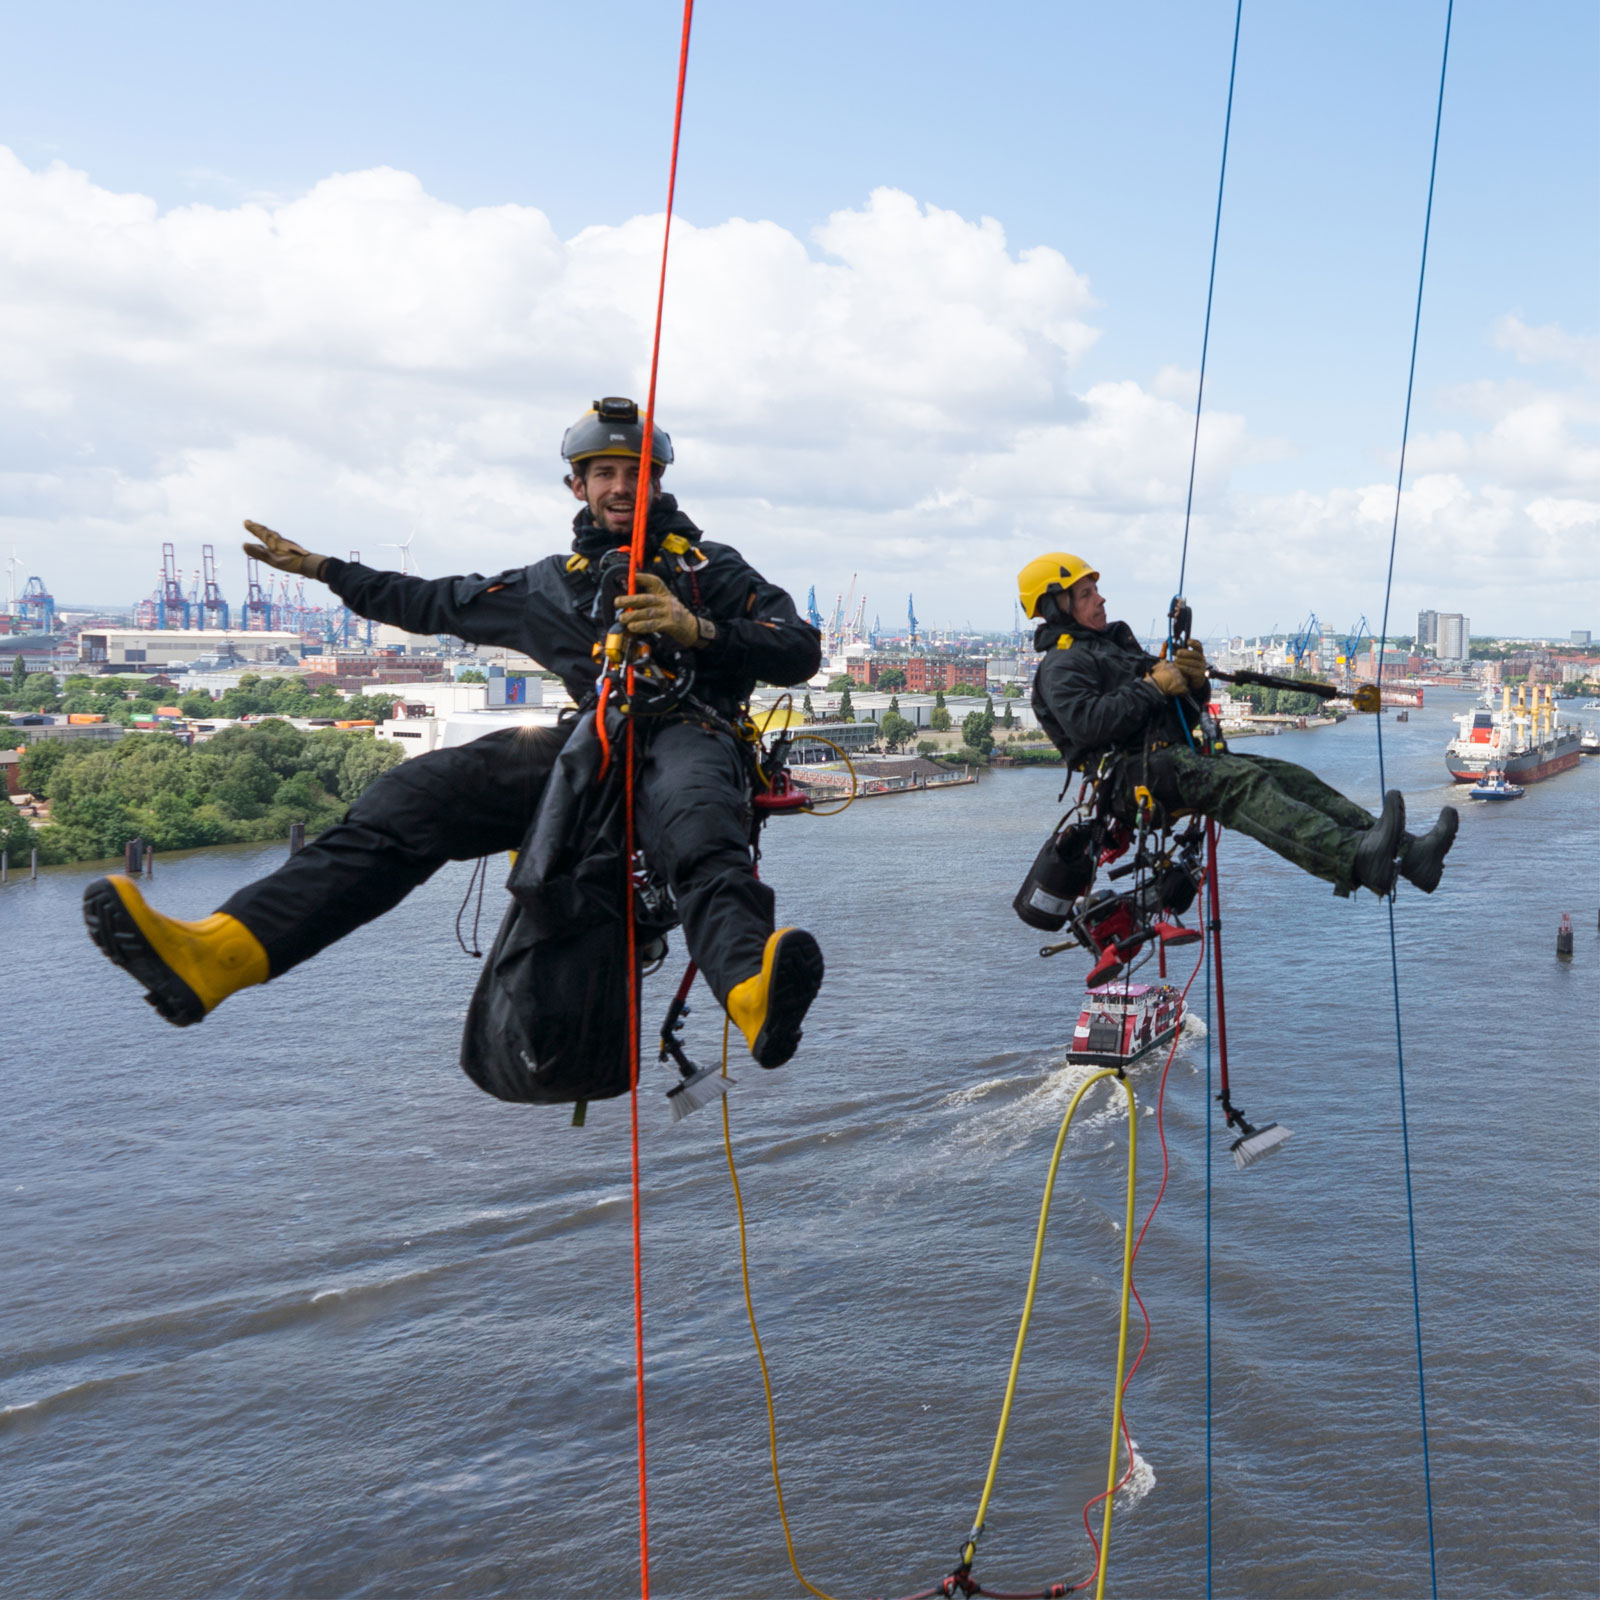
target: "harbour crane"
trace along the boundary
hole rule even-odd
[[[31,623],[38,631],[49,634],[55,631],[55,601],[39,577],[30,575],[21,596],[12,603],[12,613],[15,618]]]
[[[175,546],[170,542],[164,542],[162,548],[163,556],[160,586],[157,592],[157,629],[189,628],[189,602],[184,593],[176,565]]]
[[[1290,668],[1296,670],[1300,668],[1304,658],[1320,635],[1321,624],[1313,610],[1304,624],[1289,640],[1285,648],[1286,660]]]
[[[817,608],[815,584],[811,584],[807,600],[807,616],[812,626],[820,632],[823,630],[823,619]]]
[[[1363,638],[1370,639],[1374,637],[1364,613],[1358,622],[1346,636],[1340,641],[1338,663],[1341,668],[1344,682],[1347,687],[1353,675],[1356,653]]]
[[[273,631],[274,618],[270,587],[264,589],[260,580],[260,568],[256,561],[247,557],[247,597],[243,607],[243,626],[248,631]]]
[[[221,591],[216,575],[216,566],[214,546],[208,542],[202,546],[203,576],[203,591],[200,603],[200,621],[203,628],[218,626],[224,631],[230,630],[230,609]],[[216,621],[220,615],[220,624]]]
[[[918,629],[919,625],[914,608],[914,596],[908,593],[909,646],[914,649],[918,641]]]

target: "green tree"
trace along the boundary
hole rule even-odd
[[[815,713],[810,693],[808,692],[804,695],[803,702],[803,712],[808,719],[814,717]]]
[[[932,741],[924,740],[918,742],[916,749],[919,756],[927,757],[931,755],[938,749],[937,745]]]
[[[885,712],[879,724],[880,736],[887,750],[893,751],[903,747],[916,733],[915,725],[892,709]]]
[[[854,722],[855,718],[850,689],[850,682],[847,678],[842,690],[838,713],[840,721],[847,722]]]
[[[21,789],[40,797],[49,797],[52,776],[66,758],[69,746],[62,740],[41,740],[26,746],[19,765],[18,777]]]
[[[907,678],[904,670],[896,667],[886,669],[879,674],[876,686],[881,689],[892,692],[904,689],[907,685]]]
[[[340,720],[367,720],[382,722],[391,719],[396,698],[390,695],[353,695],[337,710]]]
[[[948,732],[952,726],[952,717],[950,712],[942,703],[938,703],[930,714],[929,725],[931,730],[939,732]]]
[[[6,803],[0,806],[0,851],[7,852],[12,869],[28,860],[30,851],[36,846],[37,841],[35,832],[30,822],[15,806]]]
[[[458,683],[473,683],[482,684],[487,682],[485,675],[477,669],[468,669],[458,674],[455,680]]]
[[[993,712],[973,711],[964,716],[961,727],[964,745],[987,756],[994,746],[993,731]]]
[[[836,693],[848,690],[855,682],[848,673],[836,674],[829,682],[827,686],[828,693]]]
[[[946,705],[944,692],[940,689],[935,691],[935,709],[940,710],[945,709]]]
[[[28,675],[25,660],[20,653],[15,656],[12,668],[11,679],[12,692],[20,694],[26,685]]]
[[[1015,727],[1016,721],[1010,701],[1006,700],[1000,724],[1009,730]],[[991,703],[991,715],[992,713],[992,701]]]
[[[44,743],[24,754],[22,781],[51,800],[52,823],[37,830],[42,859],[52,862],[91,859],[118,853],[127,839],[140,836],[161,850],[284,837],[293,821],[318,831],[334,822],[365,785],[402,758],[398,748],[362,732],[329,729],[306,733],[279,719],[231,729],[191,749],[169,733],[132,734],[114,744]]]

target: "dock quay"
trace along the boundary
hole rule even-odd
[[[977,770],[971,766],[949,767],[921,756],[893,757],[856,758],[853,762],[857,798],[916,792],[977,783]],[[792,781],[813,800],[841,800],[851,792],[852,774],[843,762],[789,768]]]

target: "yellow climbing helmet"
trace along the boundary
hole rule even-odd
[[[1022,569],[1018,577],[1019,598],[1024,613],[1030,617],[1038,617],[1038,604],[1045,594],[1052,591],[1065,592],[1078,582],[1086,578],[1098,579],[1099,575],[1083,558],[1069,553],[1053,552],[1035,558]]]

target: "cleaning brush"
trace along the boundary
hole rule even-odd
[[[1229,1146],[1233,1153],[1237,1168],[1242,1171],[1252,1163],[1262,1158],[1282,1146],[1291,1136],[1291,1131],[1275,1122],[1269,1123],[1257,1129],[1240,1119],[1240,1125],[1246,1131]]]
[[[717,1067],[695,1068],[665,1093],[671,1109],[671,1120],[673,1124],[724,1095],[737,1080],[724,1076]]]

